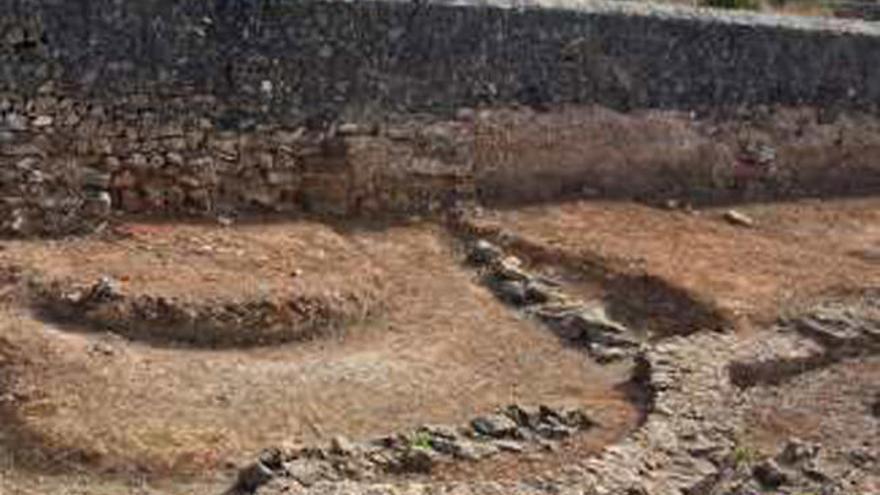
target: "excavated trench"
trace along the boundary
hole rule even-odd
[[[135,225],[120,233],[45,244],[9,243],[2,254],[5,266],[17,266],[15,281],[6,285],[16,301],[5,309],[12,318],[4,333],[4,369],[11,376],[3,406],[6,428],[25,463],[47,462],[57,468],[82,464],[107,472],[143,472],[153,476],[190,475],[246,461],[265,447],[291,442],[317,446],[340,434],[358,440],[411,431],[427,423],[467,427],[474,419],[514,404],[525,408],[541,406],[545,419],[570,410],[586,419],[558,424],[556,432],[511,439],[512,445],[483,447],[489,454],[462,454],[468,466],[463,472],[453,463],[435,468],[438,479],[500,476],[505,466],[529,456],[527,472],[541,473],[573,455],[587,455],[631,432],[643,419],[648,397],[635,381],[632,355],[600,365],[577,340],[561,341],[545,323],[508,305],[483,284],[478,268],[464,261],[463,244],[439,227],[423,224],[341,234],[323,225],[298,223],[266,226]],[[327,306],[315,311],[323,320],[285,319],[288,301],[310,299]],[[395,469],[383,467],[376,476],[390,475]]]
[[[788,110],[751,122],[691,120],[679,113],[619,114],[596,108],[569,108],[544,114],[521,109],[492,111],[467,120],[309,139],[272,132],[223,146],[224,156],[254,157],[286,139],[308,151],[306,182],[280,182],[274,169],[245,180],[226,171],[219,192],[234,207],[255,189],[279,200],[272,208],[338,206],[351,218],[343,222],[320,215],[271,222],[191,221],[136,222],[124,216],[99,233],[79,237],[3,242],[3,325],[0,331],[0,460],[34,472],[87,472],[102,479],[195,480],[217,477],[224,489],[270,494],[324,489],[353,494],[449,486],[450,493],[580,493],[590,485],[615,493],[722,493],[730,483],[755,484],[755,477],[732,475],[749,439],[759,438],[768,457],[785,439],[765,440],[789,386],[817,395],[808,377],[828,375],[827,383],[840,383],[853,366],[873,377],[876,320],[809,313],[818,303],[837,301],[862,311],[873,298],[860,306],[840,294],[870,294],[880,283],[876,254],[880,248],[880,205],[871,197],[877,168],[865,158],[875,147],[874,120],[844,119],[838,126],[814,122],[802,110]],[[361,213],[434,211],[439,203],[445,218],[366,222]],[[742,129],[777,147],[773,164],[755,163],[755,150],[736,140]],[[112,192],[120,198],[147,196],[152,171],[137,177]],[[862,198],[759,203],[746,200],[820,195],[855,192]],[[815,410],[799,405],[800,423],[824,430]],[[450,206],[457,200],[478,200],[494,208]],[[145,213],[177,213],[170,200]],[[624,199],[665,199],[662,209]],[[166,173],[161,183],[171,191],[178,176]],[[733,201],[737,215],[712,206]],[[871,388],[864,379],[845,399]],[[852,177],[862,171],[866,182],[859,188]]]
[[[6,321],[2,341],[4,444],[21,466],[61,473],[84,466],[110,477],[137,474],[152,479],[198,479],[212,472],[242,492],[339,483],[354,491],[380,483],[448,483],[459,488],[487,483],[527,493],[543,482],[634,487],[630,474],[655,466],[653,490],[694,489],[706,494],[730,481],[725,473],[743,438],[760,435],[760,428],[735,419],[775,408],[764,391],[807,375],[864,359],[877,343],[875,334],[847,330],[854,317],[792,319],[766,331],[767,313],[782,301],[793,309],[828,299],[842,287],[871,287],[877,275],[863,259],[846,254],[875,244],[868,222],[837,228],[853,240],[789,242],[841,215],[871,220],[875,201],[781,205],[748,212],[760,220],[758,228],[730,226],[712,210],[695,214],[624,205],[598,205],[608,218],[593,218],[590,202],[460,216],[447,227],[425,222],[362,227],[304,222],[224,226],[200,224],[129,224],[109,233],[48,243],[8,242],[0,255],[10,275],[4,286]],[[704,232],[683,250],[653,258],[643,254],[658,237],[682,234]],[[664,457],[652,457],[669,429],[681,433],[684,447]],[[834,277],[806,272],[817,255],[838,259]],[[710,276],[691,278],[676,270],[678,256],[698,269],[712,262]],[[775,295],[798,273],[802,299]],[[674,411],[690,409],[703,420],[683,424]],[[652,225],[638,237],[620,231],[621,226]],[[290,301],[314,301],[314,312],[298,312]],[[742,274],[765,284],[750,288],[736,283]],[[794,260],[795,266],[779,270],[777,260]],[[830,326],[839,332],[815,331]]]
[[[760,228],[729,227],[711,211],[697,215],[606,204],[600,230],[572,223],[567,242],[543,237],[571,218],[589,218],[589,203],[460,217],[446,229],[426,222],[358,228],[302,222],[265,225],[135,224],[98,236],[45,243],[7,243],[0,255],[10,271],[4,294],[7,319],[2,338],[4,445],[21,465],[38,471],[82,469],[127,476],[137,472],[156,479],[238,473],[237,489],[272,493],[277,485],[307,487],[329,483],[453,483],[501,483],[502,489],[532,490],[540,480],[632,488],[626,473],[656,466],[654,490],[694,488],[703,494],[732,482],[724,469],[741,440],[761,433],[731,419],[774,409],[764,391],[835,366],[865,359],[877,336],[839,328],[853,318],[784,320],[776,330],[760,331],[744,323],[742,307],[749,308],[756,328],[766,324],[766,306],[823,300],[840,287],[872,286],[875,276],[863,258],[847,255],[876,241],[862,223],[851,234],[854,242],[789,242],[837,215],[816,215],[814,210],[872,211],[874,202],[804,207],[796,223],[783,206],[749,212],[761,220]],[[714,261],[714,277],[690,278],[673,271],[675,259],[643,256],[644,239],[680,231],[709,232],[677,254],[699,269],[705,259]],[[665,428],[693,430],[669,414],[694,407],[708,433],[722,424],[730,434],[698,433],[699,443],[663,458],[650,457]],[[785,286],[788,273],[766,262],[796,259],[804,300],[770,298],[766,289]],[[652,229],[610,255],[605,240],[618,237],[622,218],[636,216]],[[808,251],[838,258],[835,277],[801,272],[814,262]],[[746,292],[732,280],[743,273],[766,284]],[[290,301],[314,301],[315,311],[294,311]],[[702,397],[712,387],[725,400]],[[720,263],[718,247],[735,263]],[[758,251],[741,253],[738,247],[757,245]],[[815,333],[830,325],[839,331]],[[248,464],[262,450],[261,462]]]

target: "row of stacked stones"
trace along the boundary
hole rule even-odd
[[[436,465],[457,461],[475,462],[501,454],[533,454],[556,449],[558,442],[596,426],[595,422],[581,409],[542,405],[533,407],[514,404],[490,414],[474,418],[469,424],[460,426],[438,425],[425,425],[410,433],[386,436],[360,443],[353,442],[343,437],[334,437],[328,447],[291,447],[267,449],[258,461],[241,471],[237,483],[229,493],[249,493],[277,478],[307,487],[323,481],[356,480],[373,480],[384,474],[430,473]]]
[[[529,270],[518,257],[505,254],[501,248],[481,238],[471,246],[469,261],[480,269],[483,281],[501,300],[519,309],[547,325],[562,338],[584,346],[589,353],[600,362],[606,362],[635,357],[639,352],[641,340],[634,331],[610,317],[601,301],[585,301],[567,294],[559,282]]]
[[[469,194],[469,169],[460,153],[463,133],[454,122],[444,125],[362,125],[333,123],[317,128],[264,125],[210,110],[221,106],[210,95],[163,99],[161,107],[146,96],[132,96],[110,104],[88,103],[66,97],[51,84],[45,84],[32,99],[0,93],[0,204],[4,218],[2,229],[6,234],[49,234],[83,230],[115,211],[140,214],[224,215],[234,212],[310,212],[340,214],[383,212],[426,212]]]

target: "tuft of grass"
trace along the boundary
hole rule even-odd
[[[431,438],[429,434],[425,432],[417,432],[413,437],[411,443],[411,448],[418,449],[427,450],[431,448]]]
[[[756,462],[758,458],[758,451],[751,447],[746,445],[738,445],[733,452],[733,460],[737,469],[743,469],[747,468]]]

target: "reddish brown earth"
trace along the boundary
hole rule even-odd
[[[517,316],[471,279],[475,275],[460,264],[449,236],[436,226],[416,225],[339,233],[324,225],[276,224],[259,227],[174,226],[136,227],[134,236],[123,239],[80,239],[50,244],[8,244],[3,255],[7,263],[23,267],[21,272],[80,277],[85,281],[106,273],[123,280],[122,291],[177,294],[191,298],[246,295],[258,279],[282,286],[295,266],[322,287],[344,288],[337,277],[356,279],[367,269],[380,273],[387,288],[387,308],[381,317],[349,326],[343,334],[300,343],[245,350],[154,346],[95,331],[42,322],[18,309],[8,308],[2,336],[6,374],[14,378],[15,401],[5,407],[12,440],[25,450],[37,449],[47,460],[70,459],[108,470],[128,472],[134,469],[156,476],[200,473],[224,467],[227,462],[250,459],[263,447],[280,443],[325,441],[335,433],[362,439],[412,428],[424,423],[461,423],[480,413],[514,402],[580,405],[588,409],[606,427],[580,439],[590,450],[619,438],[636,425],[640,413],[619,385],[628,379],[627,366],[600,367],[536,323]],[[306,244],[310,253],[329,252],[324,263],[313,262],[289,247],[294,241]],[[226,256],[226,246],[243,251],[240,274]],[[260,258],[258,274],[249,264]]]
[[[645,276],[655,278],[719,310],[743,327],[770,322],[784,310],[791,310],[837,292],[875,286],[880,282],[880,199],[869,199],[824,202],[807,200],[798,202],[744,206],[736,209],[753,217],[757,224],[752,228],[732,225],[723,218],[724,210],[670,211],[631,203],[611,202],[580,202],[488,212],[470,222],[472,230],[496,237],[500,234],[538,259],[554,258],[612,275]]]
[[[288,441],[318,442],[340,433],[359,440],[428,423],[457,423],[511,402],[582,405],[602,426],[568,441],[559,452],[533,457],[504,455],[487,462],[449,466],[434,474],[437,479],[517,479],[562,470],[572,460],[594,453],[637,428],[642,412],[629,381],[629,365],[600,366],[541,326],[499,302],[463,263],[458,235],[475,232],[498,239],[535,267],[559,277],[583,297],[604,297],[626,322],[652,331],[655,338],[719,327],[758,332],[776,317],[832,295],[880,284],[880,199],[737,206],[756,221],[753,228],[732,225],[723,219],[723,210],[665,210],[629,203],[580,202],[484,212],[451,230],[429,223],[359,226],[296,222],[222,227],[215,225],[129,224],[126,236],[100,236],[51,242],[3,243],[3,268],[17,267],[18,283],[8,282],[0,331],[0,374],[7,391],[0,402],[0,489],[10,493],[55,493],[63,485],[73,493],[137,493],[138,479],[167,493],[217,493],[231,467],[251,458],[263,447]],[[287,291],[359,291],[381,294],[383,312],[308,341],[263,347],[214,349],[127,339],[93,326],[72,327],[40,319],[28,310],[21,280],[36,276],[89,282],[104,274],[120,280],[122,292],[159,295],[198,301],[244,298]],[[822,428],[821,416],[834,411],[799,404],[790,410],[768,403],[756,410],[755,439],[783,424],[794,434]],[[851,369],[869,389],[877,370],[866,362]],[[52,466],[52,476],[34,475]]]

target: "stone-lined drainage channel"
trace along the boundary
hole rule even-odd
[[[502,249],[486,240],[480,239],[471,244],[467,261],[478,270],[480,280],[501,300],[527,315],[544,323],[565,341],[585,349],[600,363],[635,357],[642,340],[637,332],[609,317],[602,301],[585,301],[566,292],[562,283],[549,277],[528,270],[518,257],[506,254]]]

